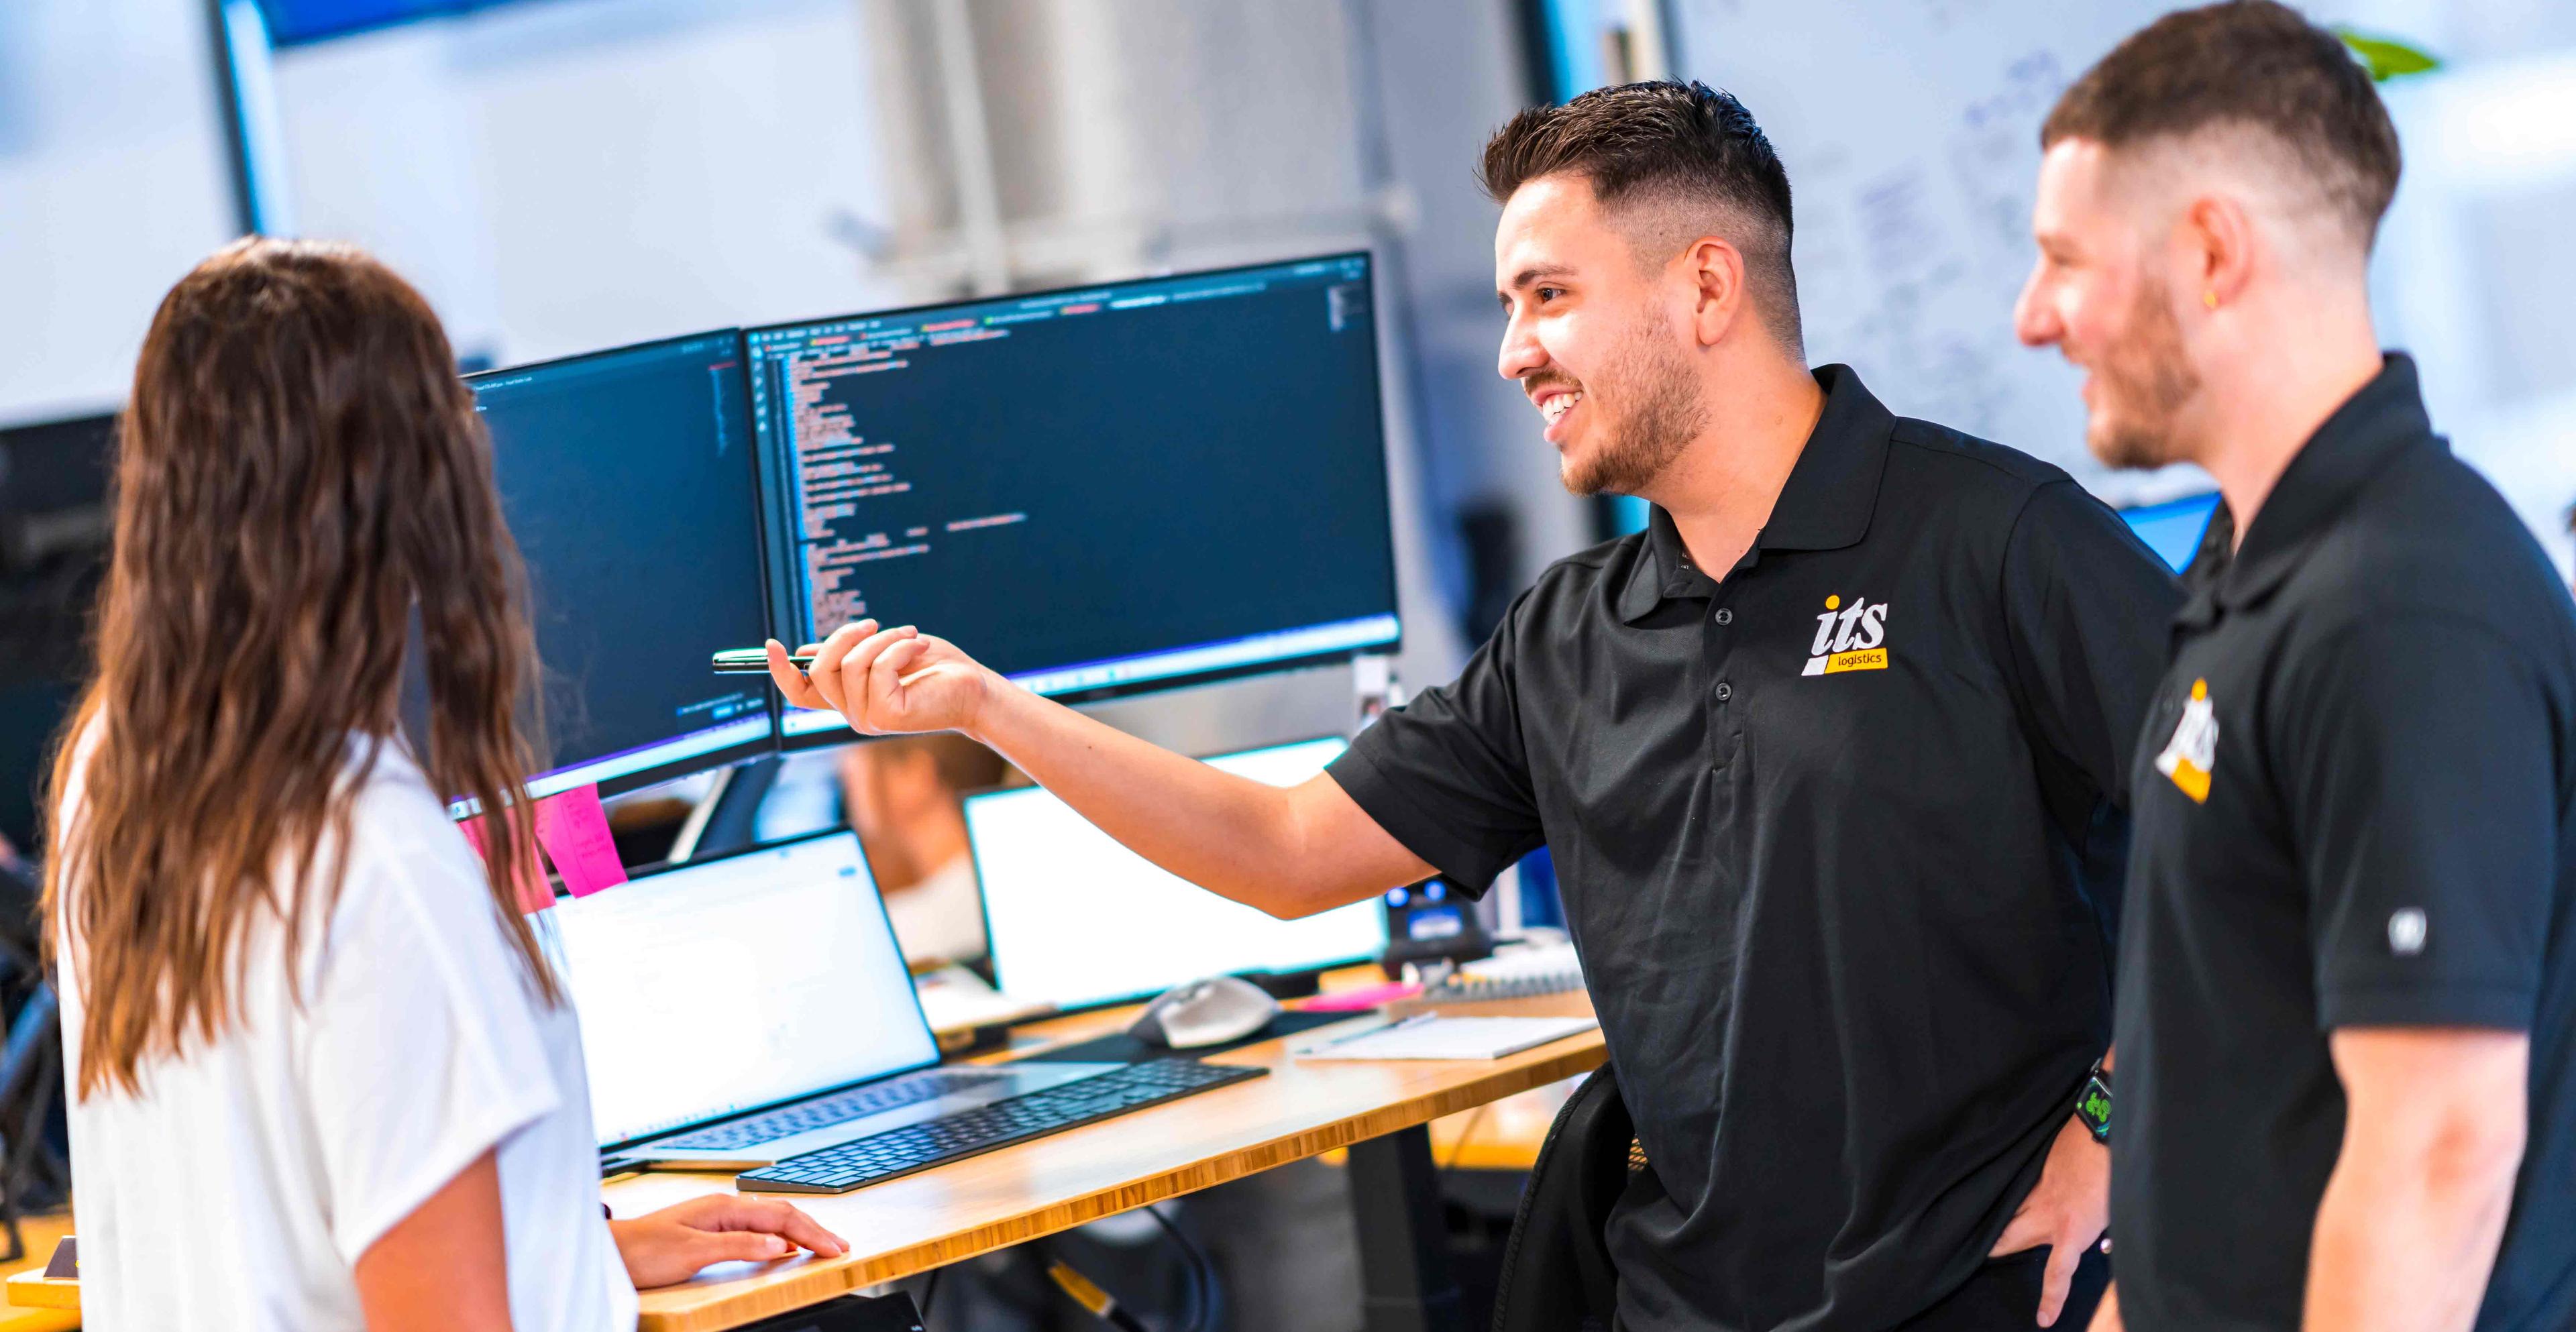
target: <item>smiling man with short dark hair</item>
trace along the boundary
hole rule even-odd
[[[2110,1035],[2110,948],[2128,755],[2179,588],[2118,518],[2053,466],[1888,410],[1842,365],[1809,371],[1799,340],[1787,174],[1742,105],[1695,83],[1608,88],[1513,120],[1484,156],[1498,202],[1497,284],[1505,315],[1499,370],[1526,389],[1573,490],[1639,494],[1655,504],[1650,529],[1563,559],[1541,574],[1459,676],[1366,728],[1324,777],[1281,791],[1185,761],[1007,684],[943,641],[864,623],[834,634],[805,678],[775,649],[772,670],[792,700],[838,708],[862,731],[956,728],[996,749],[1111,834],[1183,878],[1280,915],[1305,915],[1439,872],[1473,893],[1541,843],[1549,846],[1620,1087],[1649,1160],[1609,1226],[1625,1332],[2003,1332],[2088,1316],[2102,1285],[2107,1154],[2078,1110]]]

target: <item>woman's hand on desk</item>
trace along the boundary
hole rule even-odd
[[[953,730],[971,735],[984,700],[1001,685],[999,679],[952,644],[908,626],[882,630],[874,620],[862,620],[836,630],[823,644],[810,648],[815,654],[811,667],[798,671],[784,646],[773,639],[766,644],[772,678],[789,701],[800,707],[837,710],[861,734],[885,734]]]
[[[631,1279],[640,1290],[684,1281],[711,1264],[730,1261],[767,1261],[786,1256],[800,1246],[823,1257],[838,1257],[848,1250],[845,1243],[795,1207],[783,1201],[708,1194],[631,1220],[613,1220],[608,1223]]]

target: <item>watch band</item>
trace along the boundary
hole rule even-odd
[[[2111,1136],[2112,1088],[2112,1073],[2097,1060],[2079,1094],[2075,1110],[2076,1116],[2098,1142],[2108,1145]]]

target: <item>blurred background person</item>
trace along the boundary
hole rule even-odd
[[[852,745],[841,751],[838,773],[845,817],[859,835],[907,962],[917,967],[940,962],[974,963],[986,957],[986,941],[981,899],[962,806],[964,794],[1003,784],[1008,767],[993,751],[955,734],[936,734]]]

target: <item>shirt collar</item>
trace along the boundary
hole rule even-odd
[[[2183,623],[2202,627],[2215,621],[2220,609],[2238,609],[2266,599],[2300,565],[2307,550],[2371,478],[2402,452],[2419,446],[2447,450],[2447,444],[2433,433],[2412,359],[2401,353],[2385,354],[2381,371],[2332,413],[2296,454],[2264,500],[2241,544],[2235,544],[2236,523],[2222,500],[2185,579],[2193,594],[2178,616]]]
[[[1762,551],[1820,551],[1846,548],[1863,540],[1873,516],[1894,418],[1848,366],[1836,364],[1813,371],[1826,396],[1825,406],[1745,563],[1750,566]],[[1665,598],[1708,595],[1715,586],[1709,575],[1692,565],[1672,519],[1659,505],[1651,509],[1646,534],[1647,557],[1634,561],[1617,606],[1622,619],[1632,623],[1653,611]]]

